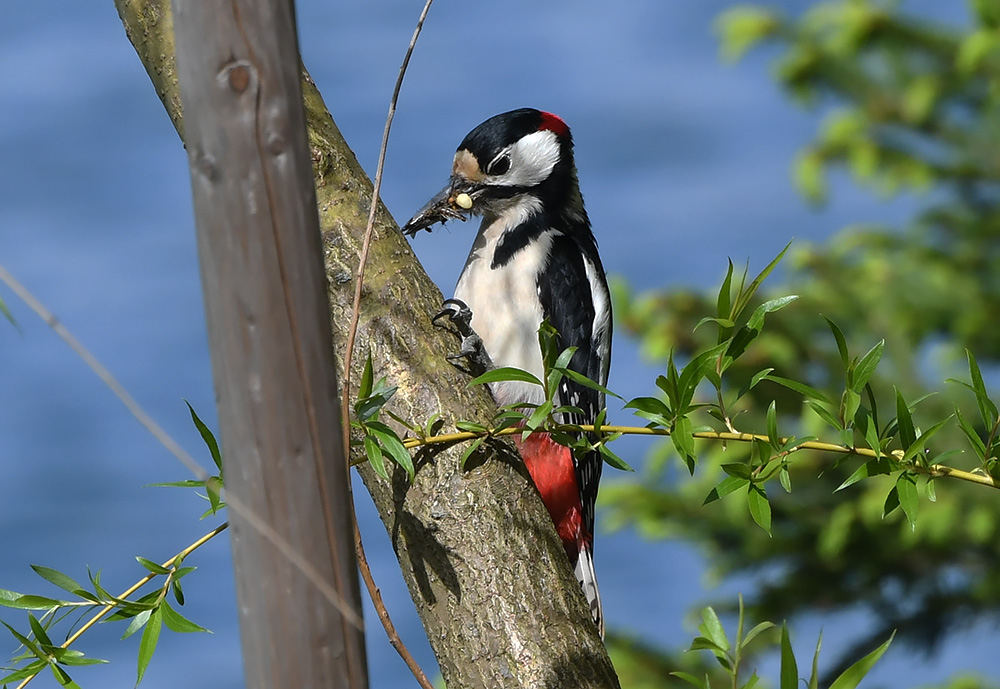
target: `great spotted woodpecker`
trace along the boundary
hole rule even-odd
[[[579,187],[570,130],[563,120],[550,113],[525,108],[493,116],[469,132],[456,151],[449,184],[402,228],[410,236],[445,219],[479,215],[483,220],[454,292],[454,299],[446,300],[446,314],[464,324],[466,337],[461,354],[471,354],[480,341],[493,365],[525,369],[541,379],[543,368],[537,333],[544,318],[558,331],[558,348],[577,347],[569,367],[604,386],[608,378],[612,330],[611,304],[606,279]],[[594,511],[602,465],[600,453],[592,452],[579,457],[540,432],[517,444],[527,468],[549,512],[603,637],[603,615],[593,562]],[[604,405],[604,395],[564,377],[555,403],[580,408],[582,415],[568,414],[565,422],[590,425]],[[496,382],[489,387],[498,405],[545,402],[542,388],[529,382]]]

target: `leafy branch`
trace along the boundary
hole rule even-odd
[[[790,465],[796,455],[807,450],[862,458],[866,460],[836,490],[882,474],[896,478],[883,504],[884,516],[900,508],[914,527],[919,505],[918,476],[928,477],[923,490],[934,500],[934,478],[951,478],[1000,489],[1000,414],[990,398],[972,352],[968,352],[971,383],[954,381],[974,392],[987,435],[984,439],[959,411],[923,429],[914,420],[914,412],[926,396],[910,402],[894,387],[894,418],[884,422],[871,381],[882,358],[885,342],[878,342],[861,356],[852,356],[842,331],[830,318],[826,320],[837,346],[844,377],[843,387],[836,399],[803,382],[776,375],[772,367],[761,368],[735,393],[725,382],[725,374],[763,332],[766,316],[793,303],[794,295],[767,300],[745,315],[759,287],[786,253],[788,245],[748,283],[746,270],[737,282],[731,262],[716,301],[716,315],[703,317],[694,328],[713,323],[718,329],[717,343],[693,355],[682,368],[669,355],[666,374],[656,377],[657,396],[641,396],[626,402],[625,407],[647,422],[643,427],[606,424],[606,409],[589,425],[566,423],[567,418],[583,416],[581,409],[560,403],[556,394],[564,377],[622,400],[621,396],[567,367],[576,348],[558,349],[558,333],[545,321],[538,330],[544,376],[513,368],[497,368],[471,381],[470,385],[515,381],[539,386],[544,402],[500,407],[490,425],[457,420],[455,433],[440,433],[441,420],[435,417],[420,426],[385,412],[413,435],[403,438],[377,418],[396,390],[382,378],[375,383],[370,358],[364,370],[359,400],[355,404],[355,428],[362,430],[366,458],[381,475],[387,476],[384,459],[387,454],[412,477],[414,470],[409,451],[420,447],[470,441],[462,457],[462,465],[486,439],[543,432],[577,453],[598,452],[615,468],[631,470],[607,445],[623,435],[667,435],[692,474],[697,466],[695,440],[750,443],[749,459],[721,465],[727,476],[708,493],[706,504],[738,491],[746,491],[751,518],[768,533],[771,529],[771,510],[765,483],[776,477],[786,492],[791,492]],[[804,405],[839,435],[839,443],[779,433],[776,402],[769,403],[763,433],[741,432],[735,423],[740,400],[764,380],[801,394]],[[932,454],[928,443],[955,418],[981,464],[974,472],[945,465],[959,450]],[[707,383],[713,390],[714,402],[699,401],[699,390]],[[699,412],[724,428],[695,424]]]
[[[101,583],[101,573],[87,573],[92,588],[86,589],[67,575],[57,570],[33,564],[32,569],[43,579],[76,597],[79,600],[67,600],[0,589],[0,606],[28,611],[29,633],[23,634],[7,623],[0,621],[25,650],[11,660],[12,664],[27,663],[21,668],[6,668],[11,671],[0,678],[0,685],[20,681],[16,689],[21,689],[48,667],[61,686],[79,689],[65,668],[108,662],[101,659],[86,657],[82,652],[68,648],[98,622],[107,617],[108,621],[130,620],[122,639],[142,630],[138,657],[137,684],[141,681],[156,648],[162,626],[179,633],[209,631],[184,617],[167,599],[171,593],[177,605],[184,605],[184,596],[181,580],[197,568],[183,565],[185,558],[228,528],[224,522],[161,564],[139,557],[135,558],[149,573],[117,596],[110,594]],[[75,611],[82,610],[83,614],[96,608],[95,613],[60,644],[53,643],[50,633],[53,627]],[[158,577],[164,577],[159,589],[134,600],[129,597]],[[44,611],[37,618],[32,611]]]
[[[731,689],[752,689],[760,682],[755,670],[745,682],[740,683],[740,670],[748,658],[748,646],[763,633],[775,627],[774,623],[767,621],[761,622],[745,633],[745,614],[743,600],[741,595],[739,601],[737,626],[735,642],[731,643],[718,616],[712,606],[702,609],[702,622],[699,626],[700,635],[693,639],[689,651],[710,651],[729,678]],[[894,638],[894,634],[877,648],[847,668],[831,682],[830,689],[854,689],[884,654]],[[797,689],[800,682],[798,665],[791,646],[787,623],[783,623],[779,640],[780,654],[779,689]],[[820,681],[818,661],[822,640],[820,635],[813,657],[810,677],[806,682],[808,689],[818,689]],[[710,676],[698,677],[686,672],[677,671],[670,673],[699,689],[711,689]]]

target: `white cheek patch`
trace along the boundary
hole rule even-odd
[[[495,178],[492,183],[503,186],[520,186],[531,187],[543,181],[549,176],[560,157],[560,147],[557,135],[549,130],[541,130],[528,135],[519,140],[508,149],[511,164],[508,172]]]

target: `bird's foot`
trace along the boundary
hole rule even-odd
[[[460,369],[474,376],[478,376],[494,368],[492,361],[481,339],[471,326],[472,312],[462,300],[452,298],[444,301],[442,305],[442,310],[432,318],[432,323],[439,327],[446,327],[438,322],[445,318],[454,326],[456,334],[460,339],[460,350],[455,353],[446,355],[447,360]],[[464,366],[459,363],[464,361]]]

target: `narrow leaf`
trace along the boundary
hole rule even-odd
[[[780,644],[781,652],[780,682],[779,689],[798,689],[798,672],[797,663],[791,646],[788,632],[787,623],[783,622],[782,627]]]
[[[842,331],[832,320],[825,316],[823,316],[835,338],[840,356],[845,373],[849,365],[850,359],[849,351],[847,347],[846,340]]]
[[[910,447],[915,442],[916,438],[915,431],[909,409],[900,391],[896,389],[896,397],[897,424],[900,442],[904,451]]]
[[[751,483],[748,496],[748,505],[750,513],[754,521],[770,536],[771,534],[771,508],[765,492],[761,486]]]
[[[712,489],[702,504],[706,505],[742,488],[748,484],[750,480],[732,476],[728,476]]]
[[[477,385],[486,383],[501,382],[523,382],[532,383],[542,387],[542,382],[534,375],[526,371],[511,367],[499,367],[491,370],[472,380],[469,385]]]
[[[214,435],[208,427],[202,421],[195,411],[190,403],[185,400],[194,424],[204,442],[208,448],[214,463],[219,471],[222,472],[222,462],[221,453],[218,444]]]
[[[378,475],[387,480],[389,478],[384,465],[383,454],[381,449],[376,439],[370,435],[364,436],[364,447],[370,464]]]
[[[137,668],[137,685],[141,682],[150,661],[155,651],[158,641],[162,623],[162,614],[159,608],[153,610],[146,625],[140,640]]]
[[[471,442],[464,450],[460,458],[460,467],[465,470],[467,461],[483,443],[485,441],[485,437],[480,437]]]
[[[163,617],[164,624],[172,631],[180,633],[205,632],[210,633],[209,631],[186,618],[172,607],[164,600],[160,607]]]
[[[919,505],[919,499],[915,476],[904,471],[897,479],[895,487],[897,492],[899,503],[912,529],[915,530],[917,513]]]
[[[871,377],[874,373],[881,359],[883,352],[885,343],[884,339],[879,342],[866,353],[858,363],[854,370],[853,378],[851,384],[851,389],[859,393],[868,383]]]
[[[83,588],[75,580],[59,571],[51,568],[39,565],[29,565],[39,576],[60,588],[71,593],[75,593]]]
[[[808,399],[813,399],[830,405],[830,400],[820,391],[805,384],[797,381],[769,374],[763,378],[776,383],[801,394]]]
[[[852,665],[833,681],[828,689],[854,689],[861,681],[884,654],[889,647],[895,635],[895,630],[886,641],[876,649]]]

